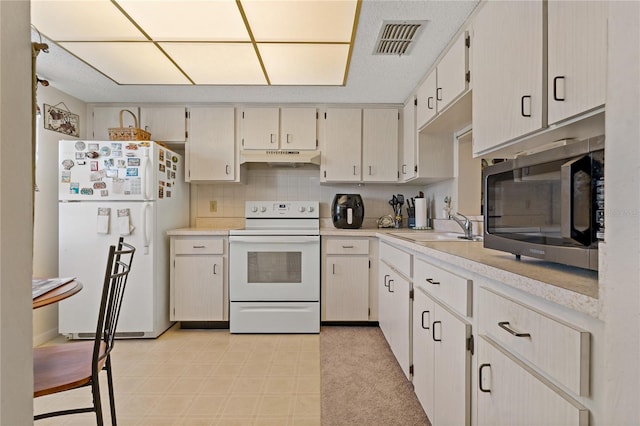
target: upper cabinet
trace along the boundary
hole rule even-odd
[[[87,132],[88,137],[94,140],[109,140],[109,136],[108,129],[120,127],[120,120],[119,116],[121,110],[129,110],[136,116],[136,120],[140,115],[139,107],[127,105],[128,106],[98,106],[90,107],[91,124],[92,126],[89,132]],[[136,124],[130,114],[126,113],[123,116],[122,127],[127,127],[136,125],[140,128],[139,122]],[[154,136],[152,133],[152,139]]]
[[[396,182],[398,179],[398,155],[399,113],[398,109],[394,108],[385,108],[381,109],[363,109],[363,144],[362,153],[363,161],[362,180],[366,182]]]
[[[538,144],[545,144],[557,139],[585,137],[603,131],[603,120],[593,116],[606,100],[606,78],[607,2],[600,1],[588,2],[495,2],[485,3],[473,22],[473,152],[477,157],[509,146],[509,152],[533,148]]]
[[[398,155],[399,111],[395,108],[374,108],[368,109],[344,108],[328,108],[324,116],[324,133],[322,153],[321,176],[321,182],[396,182],[398,178]]]
[[[405,182],[414,178],[416,174],[416,139],[417,135],[416,128],[416,100],[412,96],[409,101],[404,105],[402,117],[403,116],[402,134],[400,154],[400,173],[399,182]]]
[[[473,51],[473,97],[472,104],[474,153],[481,153],[504,142],[540,129],[546,124],[543,119],[543,106],[545,102],[543,87],[543,20],[544,2],[485,2],[473,23],[474,44]]]
[[[242,145],[244,149],[279,149],[312,150],[317,149],[317,108],[309,108],[245,107],[242,113]]]
[[[186,175],[186,181],[239,181],[235,137],[235,111],[233,107],[192,107],[189,111],[189,136],[186,151],[187,162]]]
[[[150,132],[152,140],[156,141],[172,143],[184,143],[186,138],[186,107],[160,106],[162,107],[140,107],[140,127]]]
[[[468,90],[470,81],[469,64],[469,55],[470,37],[468,33],[463,31],[438,63],[436,68],[427,77],[417,91],[417,107],[416,124],[418,129],[422,128],[438,114],[442,112]]]
[[[607,25],[608,5],[606,1],[575,2],[550,1],[548,5],[548,124],[553,124],[605,104],[606,85],[607,41]]]

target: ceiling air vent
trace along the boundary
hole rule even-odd
[[[375,54],[388,55],[402,55],[408,53],[419,33],[425,25],[427,21],[403,21],[395,22],[387,21],[383,23],[376,45]]]

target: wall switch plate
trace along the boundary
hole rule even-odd
[[[213,200],[212,199],[209,203],[209,208],[210,212],[217,212],[217,201]]]

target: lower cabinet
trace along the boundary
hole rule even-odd
[[[221,237],[205,237],[171,236],[170,294],[170,320],[175,321],[222,321],[227,320],[226,303],[226,239]]]
[[[369,321],[369,271],[370,267],[369,248],[369,238],[359,239],[325,238],[323,242],[325,253],[324,261],[322,315],[322,321]]]
[[[556,387],[538,375],[512,354],[490,339],[483,336],[478,341],[478,381],[477,424],[491,426],[507,425],[566,426],[586,426],[589,422],[589,411]]]
[[[471,417],[470,405],[471,361],[471,352],[468,343],[471,336],[471,325],[432,298],[421,287],[415,286],[414,291],[413,314],[413,383],[415,392],[433,426],[448,425],[470,425]]]
[[[378,314],[380,327],[390,347],[407,378],[411,380],[410,368],[411,364],[411,302],[410,298],[411,282],[382,261],[379,268],[379,280],[378,297],[379,307]]]

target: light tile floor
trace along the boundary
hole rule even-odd
[[[187,330],[175,326],[157,339],[117,340],[112,356],[118,425],[197,425],[201,426],[266,425],[291,426],[296,425],[320,425],[320,368],[319,335],[232,335],[226,330]],[[34,413],[78,406],[90,406],[91,388],[85,388],[34,399]],[[95,425],[94,412],[41,420],[36,426],[67,425]],[[101,386],[105,424],[110,424],[106,380],[106,373],[101,373]]]

